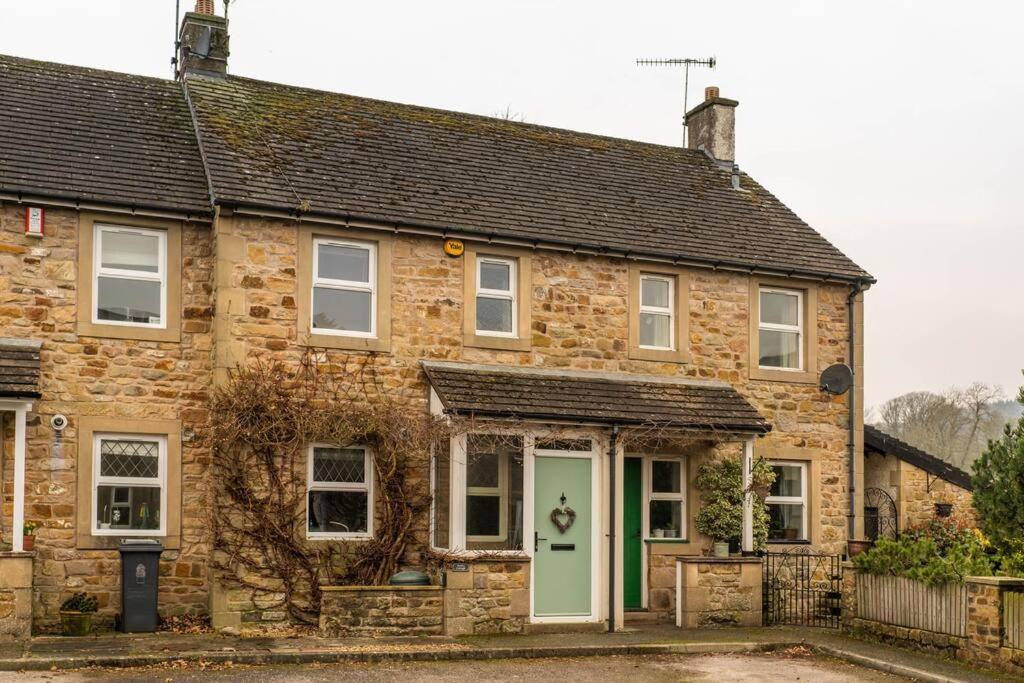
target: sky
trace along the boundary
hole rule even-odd
[[[737,163],[879,280],[866,294],[866,391],[868,408],[910,390],[937,390],[978,381],[999,385],[1014,395],[1024,367],[1024,298],[1020,293],[1024,258],[1024,192],[1020,187],[1024,139],[1024,57],[1020,29],[1024,22],[1024,3],[885,0],[853,2],[761,0],[642,2],[595,0],[352,2],[344,0],[235,0],[230,6],[232,74],[371,97],[490,115],[509,110],[529,122],[665,144],[682,144],[682,70],[636,66],[636,58],[717,57],[717,68],[691,70],[689,102],[699,102],[705,86],[719,85],[722,96],[737,99]],[[175,23],[175,0],[0,0],[0,53],[169,78]],[[181,0],[183,12],[194,0]]]

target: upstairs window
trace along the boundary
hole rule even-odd
[[[771,462],[771,466],[776,476],[775,480],[765,501],[769,512],[769,530],[768,541],[783,542],[805,541],[809,539],[807,518],[808,506],[807,475],[807,464],[802,462]]]
[[[371,243],[354,242],[325,239],[315,239],[313,253],[312,314],[312,332],[319,334],[372,338],[376,336],[377,280],[376,267],[376,245]]]
[[[670,350],[674,348],[673,336],[675,308],[674,295],[675,285],[674,278],[668,276],[641,274],[640,280],[639,345],[643,349]]]
[[[167,231],[102,225],[97,224],[94,229],[94,251],[93,284],[94,298],[93,323],[162,329],[166,328],[167,310]]]
[[[91,532],[95,535],[164,535],[165,521],[167,443],[165,438],[134,435],[97,434],[94,438],[94,526]]]
[[[362,447],[339,448],[322,445],[315,445],[310,448],[309,459],[307,513],[307,533],[309,538],[369,538],[372,534],[372,457],[368,448]]]
[[[478,256],[477,261],[476,304],[476,334],[486,336],[517,337],[517,304],[516,261],[512,259],[484,256]]]
[[[765,369],[802,370],[804,362],[803,355],[803,292],[798,290],[788,290],[762,287],[759,291],[759,367]]]

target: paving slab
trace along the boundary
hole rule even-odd
[[[99,634],[82,638],[43,636],[19,644],[5,643],[0,649],[0,671],[78,669],[88,667],[125,668],[183,662],[218,664],[289,665],[346,662],[392,662],[468,661],[581,657],[653,655],[733,654],[781,651],[798,646],[890,674],[938,683],[1008,681],[1013,678],[968,667],[960,662],[877,643],[858,640],[833,630],[783,627],[682,630],[666,625],[646,625],[616,633],[577,632],[459,637],[322,638],[303,634],[291,637],[250,637],[215,634]]]

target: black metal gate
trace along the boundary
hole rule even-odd
[[[825,554],[801,550],[776,553],[769,552],[764,556],[763,573],[763,622],[766,626],[779,624],[836,628],[840,626],[842,587],[842,556]]]

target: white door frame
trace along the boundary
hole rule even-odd
[[[530,439],[526,455],[525,470],[524,474],[527,480],[525,487],[530,493],[530,504],[524,525],[529,533],[524,542],[531,557],[530,570],[530,623],[572,623],[601,621],[600,612],[601,576],[600,566],[601,550],[601,506],[600,461],[596,435],[588,434],[578,436],[590,440],[592,448],[589,452],[536,449],[534,439]],[[586,615],[562,616],[537,616],[535,612],[535,566],[533,538],[536,531],[534,511],[535,475],[535,459],[539,457],[586,458],[591,460],[591,550],[591,590],[590,613]]]

